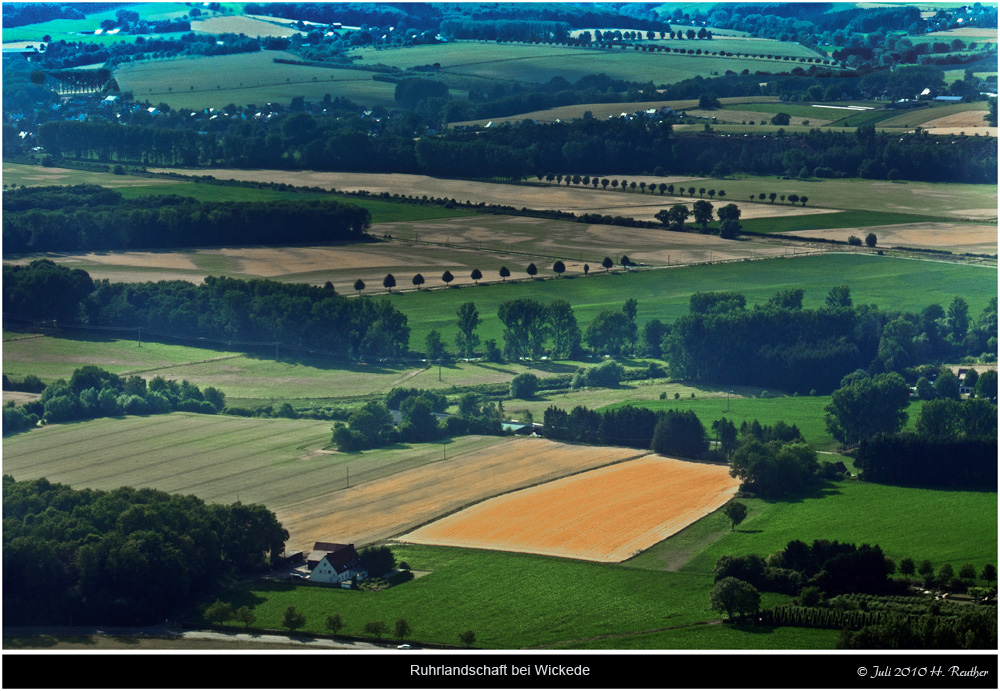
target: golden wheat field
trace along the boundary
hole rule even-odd
[[[725,466],[676,460],[655,455],[647,455],[642,458],[576,475],[495,498],[430,524],[400,538],[404,542],[531,553],[601,562],[620,562],[661,541],[722,506],[735,494],[740,482],[730,476]]]

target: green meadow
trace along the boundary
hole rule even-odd
[[[669,322],[688,312],[691,293],[730,290],[745,294],[749,305],[764,302],[781,289],[803,288],[805,308],[822,306],[831,287],[848,284],[855,304],[876,304],[881,310],[918,311],[931,304],[947,305],[956,296],[961,296],[970,304],[970,312],[977,316],[996,293],[996,268],[861,255],[828,253],[823,255],[616,273],[592,272],[590,276],[500,285],[495,284],[395,294],[388,299],[407,315],[411,329],[411,348],[422,352],[427,332],[436,328],[448,343],[454,340],[456,312],[461,304],[472,300],[485,321],[478,330],[482,339],[493,338],[502,344],[502,324],[494,317],[502,301],[517,298],[531,298],[546,303],[561,297],[573,306],[576,318],[582,329],[602,310],[619,309],[627,296],[637,300],[639,325],[653,318]],[[497,270],[484,262],[483,272]]]
[[[694,573],[710,572],[721,555],[754,553],[765,556],[782,548],[794,538],[808,542],[818,539],[838,540],[842,542],[879,544],[887,555],[897,562],[908,556],[918,563],[927,558],[937,568],[950,562],[956,571],[965,563],[972,563],[979,569],[987,563],[997,564],[997,493],[993,492],[900,487],[853,481],[832,482],[814,493],[787,501],[747,500],[749,515],[736,531],[723,530],[722,535],[691,558],[681,570]],[[645,559],[652,559],[656,552],[654,547]]]
[[[366,622],[406,620],[412,628],[411,640],[458,646],[457,633],[471,629],[476,633],[476,647],[511,649],[831,649],[837,632],[801,629],[709,626],[719,616],[707,608],[715,563],[722,554],[772,554],[793,539],[879,544],[891,559],[929,559],[936,568],[945,563],[982,565],[996,562],[996,493],[893,488],[845,480],[782,503],[749,499],[750,514],[737,531],[730,531],[727,519],[717,512],[624,564],[599,564],[527,555],[399,544],[392,547],[396,557],[424,576],[379,593],[334,590],[282,583],[254,584],[232,590],[223,598],[234,606],[253,606],[261,628],[280,628],[283,611],[291,604],[307,616],[305,632],[324,633],[325,616],[339,613],[345,625],[340,634],[361,636]],[[765,593],[762,605],[768,606],[785,601],[782,596]],[[679,556],[675,542],[694,554]]]

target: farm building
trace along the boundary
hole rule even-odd
[[[361,560],[353,544],[344,544],[320,542],[316,542],[307,562],[307,567],[311,570],[310,581],[324,583],[341,583],[348,582],[354,579],[363,580],[368,574],[361,564]]]

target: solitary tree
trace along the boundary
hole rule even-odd
[[[613,267],[613,261],[609,258],[611,257],[605,257],[602,262],[602,266],[608,271]]]
[[[233,607],[227,602],[217,600],[206,609],[204,615],[205,619],[215,624],[220,624],[225,621],[232,619],[234,616]]]
[[[357,279],[354,284],[354,289],[360,294],[364,290],[366,286],[363,280]]]
[[[499,274],[505,283],[506,278],[510,276],[510,272],[508,268],[503,265],[499,270]]]
[[[235,614],[237,620],[241,621],[247,629],[256,621],[256,615],[253,609],[248,606],[243,606],[238,609]]]
[[[482,279],[482,274],[479,269],[475,269],[471,272],[470,276],[478,286],[478,280]]]
[[[306,622],[306,618],[305,614],[298,612],[294,606],[289,606],[285,611],[282,620],[282,626],[289,629],[290,632],[294,632],[295,630],[304,626]]]
[[[459,331],[456,337],[455,342],[459,352],[464,357],[473,357],[475,349],[480,339],[474,330],[481,324],[482,320],[474,303],[468,302],[461,305],[457,313],[457,323]]]
[[[395,622],[394,630],[395,638],[399,640],[406,638],[413,630],[406,620],[401,618]]]
[[[396,286],[396,280],[392,274],[388,274],[383,281],[383,286],[391,293],[393,288]]]
[[[533,278],[537,273],[537,268],[534,263],[530,263],[526,269],[526,273]]]
[[[871,232],[865,237],[865,244],[870,248],[875,248],[877,244],[877,237],[875,233]]]
[[[389,628],[385,621],[378,620],[369,622],[364,625],[364,633],[375,636],[380,640],[384,634],[389,631]]]
[[[726,505],[724,512],[731,522],[731,530],[735,532],[735,527],[741,523],[746,518],[748,510],[746,505],[737,501],[733,501]]]
[[[461,643],[465,646],[471,646],[475,643],[476,639],[476,635],[473,630],[468,630],[458,634],[458,637]]]
[[[412,281],[413,285],[417,287],[418,290],[420,290],[420,286],[424,284],[425,280],[423,276],[418,273],[413,277]]]
[[[446,270],[441,276],[441,280],[448,285],[454,280],[454,276],[450,273],[452,272]]]
[[[343,622],[340,614],[335,613],[326,617],[324,627],[335,635],[343,628]]]
[[[565,272],[566,268],[565,264],[561,261],[556,261],[553,266],[553,270],[557,275],[561,276]]]

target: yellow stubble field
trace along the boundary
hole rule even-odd
[[[740,481],[729,476],[726,466],[677,460],[651,454],[635,460],[594,470],[491,499],[423,527],[400,538],[402,542],[531,553],[601,562],[620,562],[672,535],[699,519],[723,506],[736,492]]]

